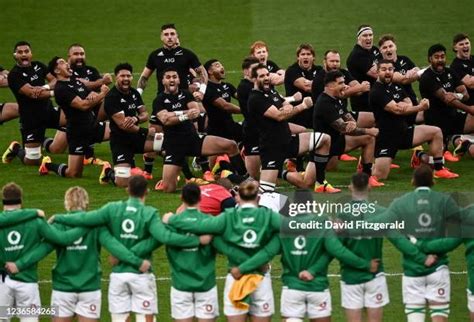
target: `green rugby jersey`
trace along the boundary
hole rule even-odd
[[[405,228],[401,232],[405,235],[412,235],[421,240],[445,236],[448,221],[459,221],[460,217],[460,209],[452,198],[442,193],[431,190],[429,187],[419,187],[412,192],[407,193],[399,198],[395,199],[389,207],[386,212],[369,220],[371,222],[380,222],[389,223],[397,221],[405,223]],[[425,276],[435,272],[438,267],[448,264],[448,259],[445,253],[439,253],[437,262],[430,267],[426,267],[423,263],[407,253],[403,253],[403,266],[405,275],[414,277],[421,276]]]
[[[52,243],[65,246],[70,244],[85,234],[89,230],[85,228],[77,228],[66,231],[61,231],[51,226],[42,218],[38,217],[30,220],[21,222],[15,225],[5,227],[0,230],[0,248],[4,257],[3,262],[14,262],[38,246],[43,239]],[[38,278],[37,271],[37,264],[34,264],[17,274],[10,276],[14,280],[30,283],[36,283]],[[22,211],[14,211],[20,219],[22,216]]]
[[[97,290],[101,288],[101,264],[100,257],[101,245],[105,247],[110,253],[121,261],[128,263],[139,268],[143,261],[142,259],[136,256],[112,236],[106,227],[102,226],[91,230],[70,245],[65,247],[59,247],[49,243],[44,243],[29,252],[16,261],[17,268],[21,271],[36,263],[46,256],[55,249],[57,258],[52,270],[53,289],[65,292],[87,292]],[[71,228],[60,224],[54,224],[54,227],[61,231],[66,231]]]
[[[0,227],[3,227],[22,222],[38,217],[38,210],[36,209],[28,209],[18,208],[20,209],[9,210],[5,210],[1,212],[0,213]]]
[[[125,201],[110,202],[98,210],[82,213],[55,217],[55,222],[73,226],[87,226],[91,227],[105,225],[113,236],[128,249],[130,249],[141,241],[152,237],[161,243],[184,247],[196,247],[200,244],[198,236],[188,236],[175,233],[166,228],[160,220],[157,209],[145,205],[137,198],[130,198]],[[127,272],[136,273],[141,273],[136,267],[121,261],[119,264],[113,267],[112,271],[119,273]],[[151,258],[151,251],[142,258]]]
[[[237,246],[249,257],[255,254],[269,242],[273,235],[279,231],[280,227],[280,215],[267,208],[259,207],[249,204],[245,204],[237,208],[231,208],[227,209],[220,215],[215,217],[207,216],[202,219],[183,217],[176,215],[171,216],[169,220],[169,225],[183,231],[191,232],[197,234],[213,234],[220,235],[225,242]],[[238,266],[241,262],[239,258],[233,256],[228,258],[228,267]]]

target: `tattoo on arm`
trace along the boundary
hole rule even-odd
[[[137,87],[140,88],[144,90],[146,87],[148,82],[148,78],[144,76],[140,76],[139,80],[138,81]]]
[[[355,120],[350,113],[347,113],[343,115],[342,118],[345,122],[350,121],[356,122]]]
[[[365,128],[361,128],[357,127],[355,130],[350,133],[350,135],[357,136],[364,135],[366,134],[366,130]]]
[[[346,122],[341,118],[339,118],[337,119],[331,123],[331,126],[335,129],[341,133],[345,133],[346,131]]]

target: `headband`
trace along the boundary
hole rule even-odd
[[[365,26],[367,27],[364,27],[360,28],[358,32],[357,33],[357,37],[359,37],[363,32],[367,31],[371,31],[373,32],[371,27]]]
[[[7,200],[3,199],[3,205],[16,205],[21,204],[21,199],[15,199]]]

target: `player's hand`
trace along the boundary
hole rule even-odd
[[[306,270],[299,272],[299,279],[303,280],[304,281],[310,281],[314,279],[314,277],[311,273]]]
[[[445,95],[447,103],[450,103],[454,101],[454,100],[458,100],[458,98],[456,94],[451,92],[446,92]]]
[[[95,92],[92,92],[86,97],[86,101],[87,100],[91,101],[96,99],[97,98],[99,94]]]
[[[313,102],[311,97],[306,97],[303,99],[303,103],[305,107],[305,109],[308,109],[313,106]]]
[[[270,263],[266,263],[268,264],[265,264],[261,266],[260,266],[259,270],[260,272],[265,274],[266,273],[270,270],[271,266]]]
[[[11,274],[17,274],[19,272],[18,268],[14,262],[6,262],[5,266],[3,267]]]
[[[169,213],[165,213],[162,218],[162,221],[164,224],[168,224],[169,223],[169,219],[174,215],[172,212],[167,212]]]
[[[45,89],[46,91],[47,89],[40,87],[34,87],[33,90],[33,95],[32,93],[33,99],[37,99]]]
[[[430,267],[436,263],[438,258],[437,257],[436,255],[430,254],[426,257],[424,265],[427,267]]]
[[[108,259],[111,266],[115,266],[119,264],[120,261],[114,256],[113,255],[109,255]]]
[[[346,133],[350,133],[354,131],[357,127],[357,125],[355,121],[347,121],[346,124],[346,130],[345,128]]]
[[[45,218],[45,212],[43,210],[39,209],[37,209],[37,216],[40,217]]]
[[[361,82],[361,86],[362,92],[366,92],[370,91],[370,82],[366,81],[362,81],[364,82]]]
[[[231,271],[230,269],[230,274],[232,275],[235,280],[239,280],[243,275],[240,271],[241,270],[237,267],[232,267]]]
[[[428,99],[424,98],[420,101],[420,105],[421,109],[419,110],[424,111],[426,110],[429,109],[430,105],[430,103]]]
[[[112,78],[111,74],[107,73],[103,75],[102,80],[103,84],[107,85],[111,84],[113,79]]]
[[[199,236],[200,244],[203,245],[207,245],[211,243],[213,238],[213,236],[211,235],[201,235]]]
[[[298,91],[299,92],[296,92],[293,96],[294,100],[297,102],[301,101],[303,98],[302,93]]]
[[[374,128],[370,128],[366,129],[366,134],[371,135],[369,136],[377,137],[379,133],[379,130],[380,129],[372,127]]]
[[[188,116],[189,120],[193,120],[199,117],[200,113],[201,112],[197,109],[192,109],[188,111]]]
[[[100,89],[100,92],[104,94],[107,94],[109,91],[110,90],[108,86],[106,85],[102,85]]]
[[[198,90],[199,91],[195,91],[192,93],[195,100],[199,102],[202,102],[204,95],[203,93]]]
[[[372,259],[370,262],[370,269],[369,269],[371,273],[376,273],[378,270],[380,263],[380,259]]]
[[[52,216],[47,220],[49,224],[53,224],[55,219],[55,215]]]
[[[143,260],[143,261],[140,267],[139,266],[139,271],[143,273],[145,273],[149,271],[151,267],[151,262],[148,260]]]
[[[122,126],[127,129],[133,127],[135,124],[135,118],[133,117],[127,117],[129,116],[125,117],[123,123],[122,121]]]

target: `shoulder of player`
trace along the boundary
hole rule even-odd
[[[285,75],[290,74],[295,72],[299,72],[301,69],[297,62],[294,63],[287,68],[286,71]]]

